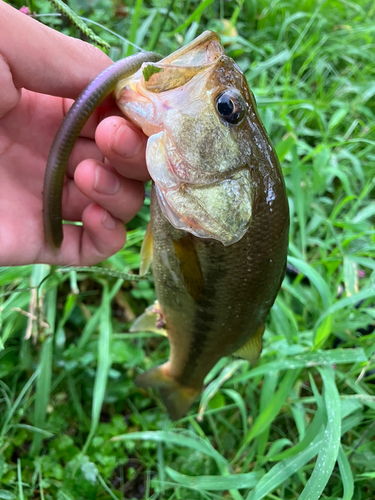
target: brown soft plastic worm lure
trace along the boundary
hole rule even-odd
[[[78,97],[66,115],[54,139],[49,155],[44,178],[43,201],[43,218],[45,238],[51,248],[57,250],[62,245],[63,237],[61,201],[65,174],[70,155],[82,129],[93,112],[98,106],[115,88],[118,81],[131,75],[137,71],[144,62],[154,62],[161,59],[160,55],[150,52],[144,52],[118,61],[108,67],[93,80]]]

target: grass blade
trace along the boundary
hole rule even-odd
[[[341,479],[342,479],[343,487],[344,492],[342,500],[350,500],[353,498],[354,490],[354,483],[352,471],[347,457],[346,457],[345,453],[340,445],[338,456],[338,463],[340,471]]]
[[[245,500],[260,500],[273,491],[283,482],[307,463],[319,452],[324,434],[323,430],[317,436],[313,443],[307,448],[297,455],[288,459],[282,461],[272,468],[268,473],[264,475],[255,487],[249,494]]]
[[[48,337],[44,343],[41,352],[40,369],[36,385],[36,394],[34,406],[34,426],[42,430],[46,421],[47,408],[49,400],[51,387],[52,365],[53,343],[52,337]],[[35,433],[32,445],[29,453],[33,456],[39,455],[41,449],[43,438],[43,433]]]
[[[269,456],[269,460],[273,460],[277,461],[285,459],[296,455],[304,450],[315,440],[317,436],[320,432],[324,424],[324,417],[320,411],[317,411],[313,420],[309,427],[307,428],[306,433],[303,439],[297,445],[282,452],[273,456]]]
[[[213,398],[220,388],[227,380],[231,378],[234,373],[247,362],[243,360],[235,360],[223,369],[219,376],[206,387],[201,397],[198,415],[198,421],[202,421],[204,413],[210,400]]]
[[[320,317],[315,326],[316,333],[318,331],[319,327],[326,319],[328,317],[347,307],[354,307],[362,301],[370,298],[375,297],[375,286],[372,286],[368,289],[366,289],[359,292],[343,299],[339,300],[328,308]],[[322,345],[326,339],[326,336],[321,336],[316,334],[314,343],[317,348]]]
[[[245,439],[236,456],[237,460],[241,455],[252,440],[271,424],[284,404],[299,374],[298,370],[291,370],[285,374],[276,393],[257,418]]]
[[[110,350],[110,346],[112,331],[110,299],[110,295],[106,284],[103,288],[103,295],[102,304],[100,308],[101,312],[98,346],[98,362],[94,385],[92,408],[91,424],[90,431],[83,449],[83,453],[84,455],[91,441],[94,436],[98,426],[106,388],[109,370],[111,365]]]
[[[23,387],[17,398],[12,406],[9,410],[4,417],[4,422],[2,426],[1,433],[0,435],[3,436],[7,433],[11,424],[11,421],[16,411],[20,405],[23,399],[27,393],[31,388],[35,380],[39,374],[39,369],[37,369],[29,379]]]
[[[137,31],[139,25],[140,17],[143,1],[144,0],[135,0],[135,4],[132,19],[129,35],[129,41],[133,43],[135,43],[136,39]],[[134,50],[133,45],[129,44],[127,48],[127,51],[126,56],[133,54]]]
[[[324,385],[324,398],[327,414],[327,424],[321,449],[318,456],[314,470],[298,500],[318,500],[320,497],[330,477],[336,462],[340,445],[341,426],[340,407],[340,400],[335,381],[334,372],[332,367],[319,369]]]
[[[314,268],[304,261],[300,259],[293,257],[289,256],[288,261],[309,279],[310,282],[312,282],[318,291],[321,297],[324,308],[326,309],[330,307],[332,303],[332,296],[329,287],[326,282],[318,272]]]
[[[309,352],[289,358],[276,361],[271,361],[255,368],[244,374],[233,377],[232,382],[237,383],[241,382],[261,376],[271,371],[288,370],[296,370],[300,368],[306,368],[331,364],[366,363],[368,359],[364,352],[360,347],[355,349],[343,349],[321,350],[313,353]]]
[[[47,413],[47,408],[49,401],[51,388],[52,372],[53,342],[53,334],[55,326],[56,316],[57,286],[53,286],[46,294],[45,301],[45,305],[47,312],[47,319],[50,326],[46,333],[47,337],[43,344],[40,357],[40,366],[36,386],[36,391],[34,407],[34,426],[42,429],[45,425]],[[43,435],[39,433],[35,433],[30,451],[31,456],[37,456],[40,452],[43,440]]]
[[[194,11],[186,20],[186,21],[173,31],[169,34],[169,36],[173,36],[178,33],[179,33],[189,26],[193,21],[195,21],[200,18],[201,15],[204,11],[214,0],[203,0]]]
[[[22,477],[21,459],[19,457],[17,460],[17,470],[18,482],[19,496],[19,500],[24,500],[23,488]]]
[[[215,491],[237,489],[250,488],[254,487],[264,474],[262,471],[250,472],[250,473],[222,476],[188,476],[180,473],[169,467],[166,467],[166,472],[171,479],[182,485],[193,489],[209,491]]]
[[[185,447],[201,452],[214,459],[218,465],[228,467],[228,464],[225,458],[213,448],[209,442],[201,438],[187,436],[182,433],[171,431],[151,431],[149,432],[136,432],[117,436],[111,439],[114,441],[145,440],[149,440],[166,444]]]

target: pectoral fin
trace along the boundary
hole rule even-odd
[[[179,263],[180,271],[183,277],[185,287],[190,296],[197,302],[201,299],[203,290],[203,277],[201,267],[190,235],[187,236],[178,240],[173,240],[173,244],[175,252],[175,255]]]
[[[183,386],[174,380],[169,374],[169,361],[163,365],[154,368],[138,376],[135,381],[137,386],[145,388],[149,387],[158,389],[165,405],[172,420],[177,420],[185,416],[190,407],[199,395],[201,391],[196,389]]]
[[[251,364],[255,364],[259,358],[262,350],[262,337],[265,329],[265,325],[261,325],[249,341],[240,348],[234,354],[245,359],[251,363]]]
[[[142,276],[146,274],[149,270],[152,262],[153,252],[153,240],[151,228],[151,224],[149,221],[146,231],[145,236],[142,243],[141,250],[141,261],[139,273]]]

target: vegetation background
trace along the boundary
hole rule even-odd
[[[252,370],[244,360],[224,358],[208,376],[205,392],[186,418],[172,424],[157,394],[136,388],[134,381],[136,374],[168,358],[167,340],[150,334],[128,334],[132,321],[155,299],[152,278],[137,282],[124,281],[117,272],[136,273],[139,265],[139,250],[149,216],[147,203],[130,225],[126,248],[91,272],[55,269],[42,265],[0,269],[0,499],[152,499],[317,500],[375,499],[374,299],[375,295],[374,167],[375,157],[375,0],[237,0],[174,0],[69,0],[69,4],[110,47],[109,55],[115,60],[135,51],[126,40],[167,55],[206,29],[219,31],[228,54],[238,62],[256,96],[261,116],[282,161],[291,208],[290,261],[297,271],[287,276],[268,320],[262,357]],[[73,36],[82,35],[45,0],[30,0],[29,9],[44,23]],[[114,277],[101,274],[108,269],[115,271]],[[11,2],[20,9],[23,0]]]

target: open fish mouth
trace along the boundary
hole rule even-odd
[[[244,236],[251,222],[254,188],[250,172],[252,150],[246,136],[245,117],[249,107],[240,91],[243,84],[243,76],[240,70],[225,54],[216,35],[206,35],[187,51],[183,49],[156,63],[146,64],[135,74],[117,84],[116,96],[120,109],[149,136],[146,152],[146,161],[149,173],[156,186],[157,197],[163,214],[174,227],[190,233],[200,238],[209,238],[219,241],[226,246],[237,242]]]

